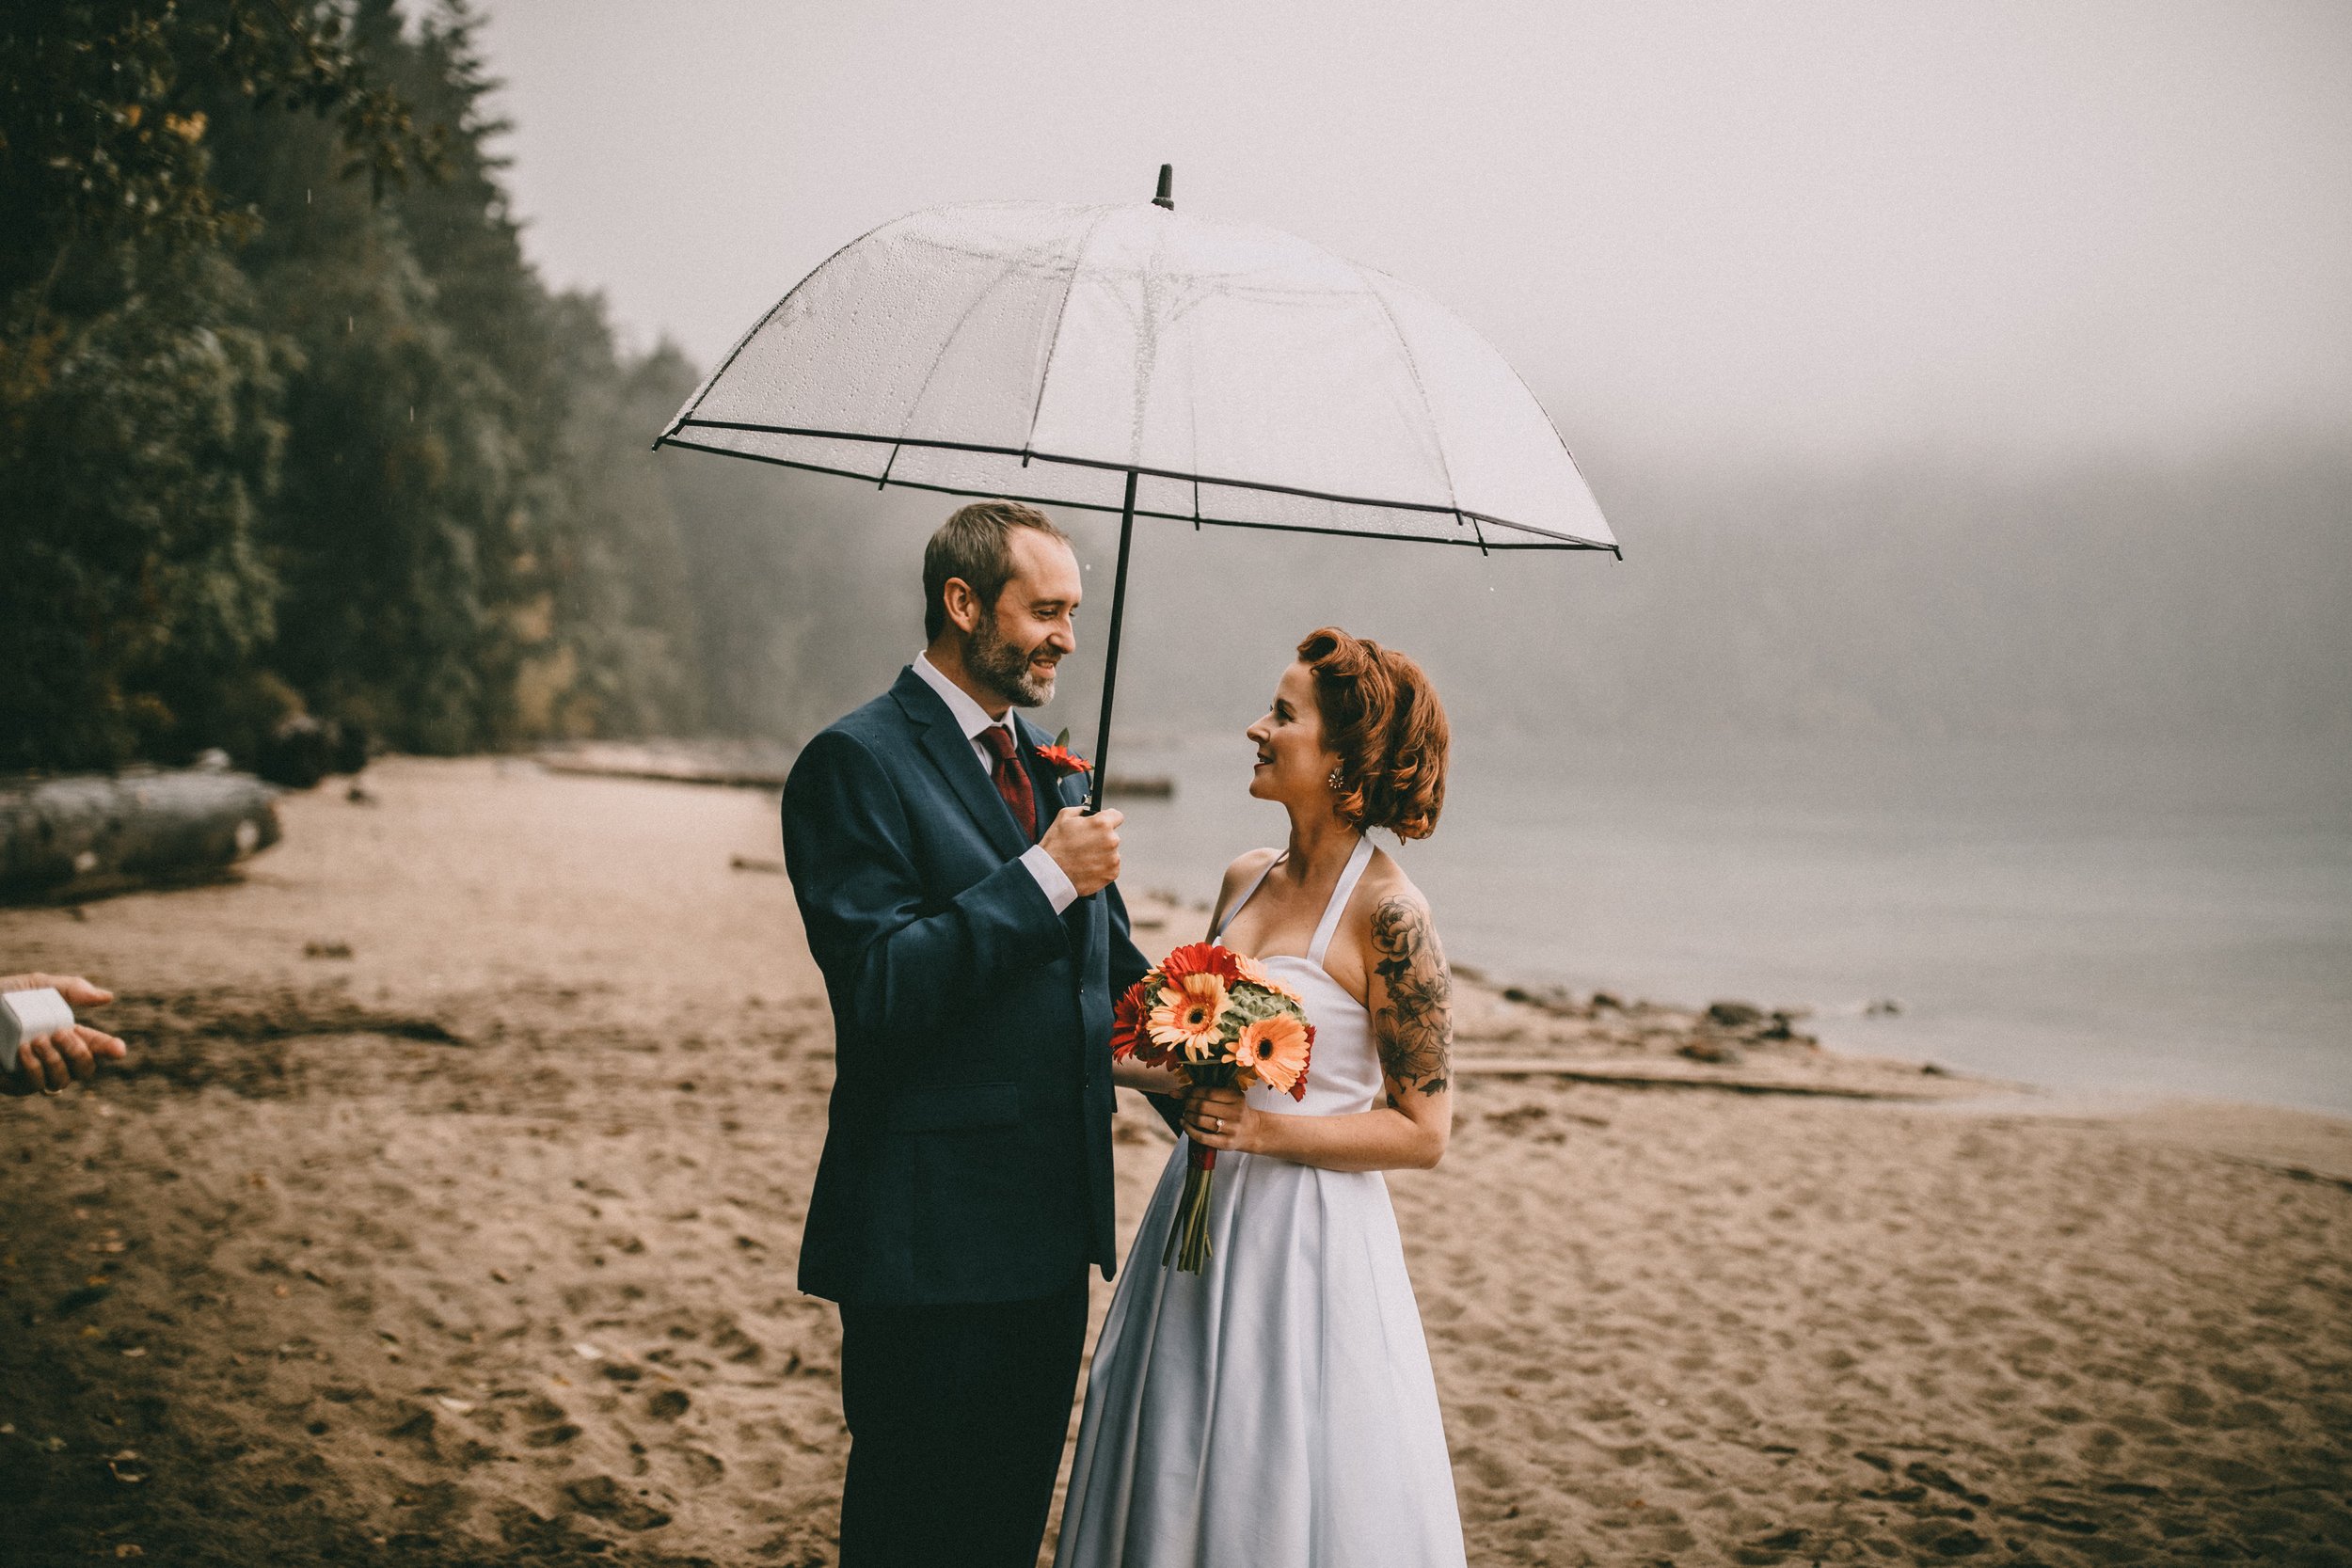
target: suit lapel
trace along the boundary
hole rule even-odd
[[[1061,808],[1085,804],[1082,774],[1061,775],[1036,754],[1039,748],[1052,741],[1042,730],[1016,713],[1015,721],[1023,736],[1024,748],[1038,792],[1041,833]],[[1104,938],[1097,931],[1106,931],[1106,898],[1100,895],[1080,897],[1063,912],[1063,920],[1072,936],[1074,951],[1081,957],[1081,974]],[[1073,785],[1076,785],[1076,799],[1071,798]]]
[[[1051,738],[1038,726],[1016,713],[1013,719],[1023,739],[1023,752],[1035,787],[1039,807],[1039,832],[1041,839],[1059,810],[1068,805],[1084,802],[1070,800],[1065,790],[1066,779],[1039,755],[1039,748],[1051,743]]]
[[[1027,847],[1011,814],[941,698],[909,666],[893,689],[893,695],[914,726],[922,746],[966,810],[1001,857],[1008,860],[1020,856]]]

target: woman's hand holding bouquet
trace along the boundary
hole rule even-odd
[[[1122,997],[1117,1006],[1112,1040],[1113,1057],[1173,1069],[1188,1085],[1242,1090],[1260,1083],[1297,1100],[1304,1094],[1314,1032],[1299,997],[1249,958],[1205,942],[1178,947]],[[1212,1253],[1207,1219],[1216,1150],[1190,1141],[1186,1183],[1163,1263],[1200,1274]]]

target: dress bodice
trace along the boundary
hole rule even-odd
[[[1372,1037],[1369,1015],[1364,1006],[1330,975],[1324,962],[1340,919],[1372,855],[1372,842],[1359,836],[1321,917],[1307,955],[1270,955],[1256,958],[1270,974],[1299,993],[1315,1034],[1303,1099],[1297,1100],[1261,1085],[1247,1091],[1251,1107],[1273,1114],[1321,1116],[1362,1112],[1378,1104],[1385,1079]],[[1254,895],[1281,856],[1263,869],[1211,936],[1216,942]]]

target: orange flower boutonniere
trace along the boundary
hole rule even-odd
[[[1090,771],[1091,765],[1088,760],[1067,749],[1069,734],[1066,728],[1057,737],[1055,743],[1038,746],[1037,756],[1064,776]]]

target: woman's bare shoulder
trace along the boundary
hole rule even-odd
[[[1374,911],[1401,901],[1425,920],[1430,912],[1428,903],[1398,861],[1385,850],[1375,847],[1352,901],[1355,914],[1368,927]]]
[[[1232,859],[1232,865],[1226,866],[1226,877],[1216,890],[1216,904],[1223,905],[1240,892],[1248,881],[1277,861],[1283,853],[1278,848],[1247,848]]]
[[[1389,951],[1400,930],[1429,931],[1429,907],[1420,891],[1394,858],[1376,847],[1351,897],[1343,921],[1337,963],[1351,973],[1360,964],[1367,983],[1375,965],[1394,955]]]
[[[1229,895],[1236,890],[1243,881],[1266,868],[1281,852],[1273,847],[1246,850],[1232,862],[1224,874],[1220,890]]]
[[[1280,851],[1274,848],[1257,848],[1246,851],[1232,862],[1224,874],[1212,913],[1212,928],[1224,918],[1233,902],[1246,887],[1279,855]]]

